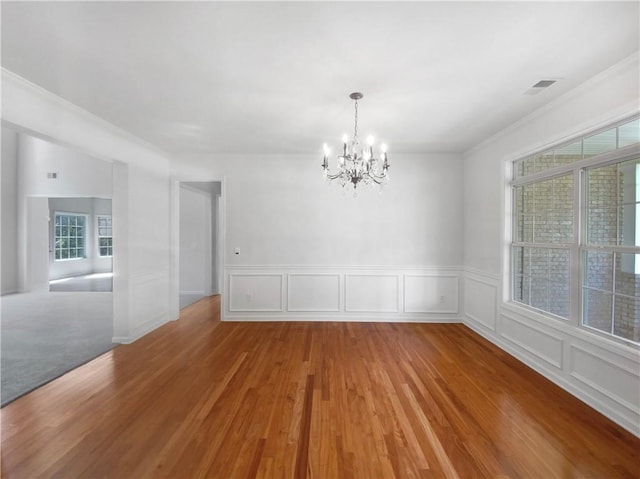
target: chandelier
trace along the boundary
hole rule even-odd
[[[330,150],[327,144],[323,144],[324,160],[322,165],[323,175],[327,181],[337,181],[338,185],[344,187],[352,184],[354,189],[361,183],[366,186],[380,185],[380,189],[389,180],[388,171],[389,167],[386,145],[382,144],[380,148],[380,160],[374,157],[373,148],[374,140],[373,136],[367,136],[367,145],[361,148],[358,136],[358,100],[363,99],[363,93],[355,92],[348,95],[354,102],[355,113],[354,134],[350,143],[347,134],[343,136],[342,154],[337,159],[337,172],[333,173],[329,171],[328,158],[330,154]]]

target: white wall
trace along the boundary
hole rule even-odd
[[[1,192],[1,210],[2,220],[0,224],[1,237],[0,244],[1,294],[17,293],[19,286],[18,274],[17,239],[17,205],[18,201],[17,190],[17,134],[13,130],[2,128],[1,133]]]
[[[224,177],[223,189],[225,249],[224,317],[252,319],[321,319],[454,320],[459,317],[457,283],[462,260],[462,163],[459,155],[433,154],[421,156],[402,155],[390,156],[392,179],[381,196],[375,191],[358,191],[358,198],[324,183],[317,156],[179,157],[174,166],[174,175]],[[369,304],[368,297],[378,293],[382,296],[379,303]]]
[[[47,291],[49,285],[48,220],[49,214],[47,198],[43,197],[38,197],[30,196],[25,198],[26,205],[25,232],[25,236],[28,240],[24,243],[26,263],[25,265],[26,274],[21,280],[27,285],[29,291]]]
[[[149,169],[128,163],[127,194],[125,200],[117,205],[114,191],[113,215],[114,227],[114,295],[116,291],[117,260],[120,254],[127,255],[129,275],[125,276],[120,273],[120,278],[126,281],[129,294],[129,320],[127,334],[113,332],[116,338],[126,342],[138,337],[171,319],[178,319],[170,311],[170,229],[169,222],[170,200],[170,184],[168,172],[168,163],[158,162],[157,168]],[[121,240],[121,222],[126,218],[126,236]],[[120,224],[115,224],[118,217]]]
[[[507,167],[509,162],[543,148],[636,113],[640,102],[638,56],[629,58],[544,108],[535,112],[467,153],[464,160],[464,323],[634,433],[640,436],[640,355],[637,348],[531,311],[508,301],[508,269],[505,216],[508,212],[507,194],[508,190]]]
[[[4,68],[2,74],[2,111],[3,125],[98,159],[111,162],[113,169],[114,297],[114,341],[129,342],[173,318],[170,308],[170,256],[169,201],[170,189],[168,156],[138,139],[60,98],[28,82]]]
[[[191,174],[216,174],[225,178],[226,249],[224,256],[226,265],[309,265],[398,266],[433,265],[460,266],[462,259],[461,184],[463,167],[459,156],[448,154],[392,157],[392,179],[381,196],[375,191],[359,191],[357,198],[325,183],[316,157],[284,156],[209,157],[185,156],[176,158],[174,176],[184,172]],[[241,247],[241,255],[234,255],[234,247]]]
[[[26,134],[18,133],[18,153],[20,193],[27,196],[68,197],[74,196],[111,198],[112,193],[112,166],[110,162],[104,161],[78,151]],[[47,173],[57,173],[56,179],[48,178]]]
[[[184,294],[205,296],[211,293],[211,272],[212,266],[211,253],[212,249],[211,228],[211,196],[201,191],[182,186],[180,194],[180,294]]]

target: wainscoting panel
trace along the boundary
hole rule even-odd
[[[128,343],[132,342],[168,321],[169,317],[169,275],[168,270],[153,272],[148,272],[132,275],[130,279],[130,335],[125,338],[113,338],[123,343]]]
[[[464,282],[465,310],[465,317],[492,331],[496,331],[497,311],[497,302],[498,280],[493,278],[474,275],[467,275]]]
[[[404,268],[400,267],[274,266],[226,266],[225,271],[225,291],[222,296],[222,320],[265,321],[269,320],[342,321],[460,322],[460,269],[456,267],[426,267]]]
[[[229,286],[230,296],[229,311],[244,311],[248,312],[265,311],[278,312],[283,311],[283,274],[231,274],[229,277]]]
[[[563,340],[561,336],[552,333],[530,323],[505,314],[500,314],[500,335],[504,338],[520,347],[531,354],[544,361],[555,368],[562,369],[563,351]]]
[[[456,275],[447,276],[421,275],[404,275],[404,311],[411,313],[453,313],[457,314],[459,309],[459,277]]]
[[[346,276],[346,290],[345,294],[346,302],[345,310],[348,312],[364,312],[375,313],[386,312],[397,313],[399,309],[398,296],[399,298],[399,278],[394,275],[372,275],[350,274]]]
[[[571,366],[570,373],[572,377],[590,388],[632,411],[637,412],[640,405],[640,389],[638,385],[638,372],[637,365],[628,365],[624,357],[607,358],[612,354],[597,350],[592,347],[588,349],[577,345],[571,345]]]
[[[288,274],[288,295],[287,310],[293,312],[336,312],[340,311],[340,275],[336,274]]]

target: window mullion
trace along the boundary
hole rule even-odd
[[[529,304],[531,304],[532,290],[532,279],[531,281],[532,275],[532,250],[530,247],[528,250],[528,275],[529,279],[527,291]]]
[[[613,336],[615,329],[615,323],[614,325],[615,320],[616,286],[616,281],[617,269],[616,267],[618,254],[614,252],[613,255],[613,265],[612,278],[611,293],[612,297],[611,302],[611,327],[610,332]]]
[[[583,170],[579,168],[575,168],[573,172],[573,202],[574,206],[573,217],[573,241],[571,249],[570,270],[570,318],[571,322],[578,326],[580,325],[583,311],[583,292],[582,285],[583,281],[582,250],[581,245],[584,245],[586,222],[583,217],[586,212],[586,194],[585,190],[586,186]]]

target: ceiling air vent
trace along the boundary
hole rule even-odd
[[[535,84],[532,88],[546,88],[550,86],[556,82],[556,80],[541,80]]]
[[[554,79],[545,79],[539,81],[526,91],[525,92],[526,95],[534,95],[539,93],[552,85],[558,81]]]

